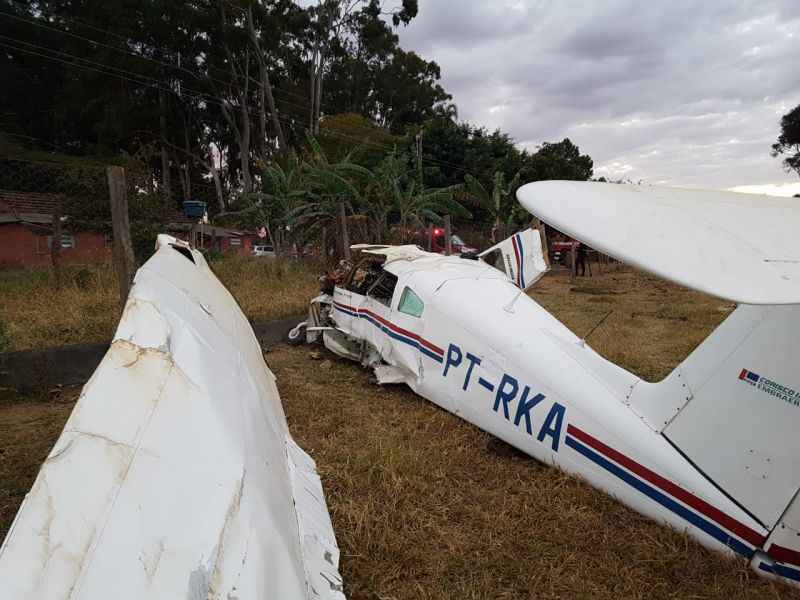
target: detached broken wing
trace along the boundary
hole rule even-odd
[[[138,272],[113,343],[81,395],[58,441],[43,465],[0,551],[0,579],[5,600],[65,598],[75,599],[218,598],[344,599],[337,569],[339,554],[314,461],[295,444],[289,433],[274,379],[246,317],[198,252],[170,237],[160,235],[156,253]]]

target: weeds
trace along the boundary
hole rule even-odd
[[[120,315],[117,277],[111,267],[105,265],[89,267],[64,267],[63,286],[57,291],[50,270],[0,270],[0,351],[33,349],[68,344],[111,340]],[[316,294],[318,287],[316,266],[304,262],[296,261],[231,257],[214,261],[211,265],[217,275],[236,298],[245,313],[251,321],[278,319],[306,311],[309,298]]]

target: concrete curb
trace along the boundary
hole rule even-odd
[[[22,392],[53,387],[60,384],[68,385],[85,383],[97,367],[110,346],[110,341],[102,342],[51,347],[41,350],[34,350],[0,353],[0,388],[11,388]],[[262,346],[269,346],[282,340],[290,328],[306,318],[305,313],[278,320],[251,324],[258,339]]]

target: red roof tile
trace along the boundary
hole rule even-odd
[[[0,190],[0,214],[31,213],[35,214],[52,215],[55,211],[58,196],[54,194]]]

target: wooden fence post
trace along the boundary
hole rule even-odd
[[[62,238],[62,225],[63,203],[62,198],[59,196],[56,201],[56,206],[52,218],[52,234],[50,251],[56,289],[60,290],[62,283],[61,260]]]
[[[124,167],[107,167],[107,173],[112,220],[113,234],[113,254],[114,267],[118,275],[121,306],[125,305],[135,272],[135,261],[131,239]]]
[[[345,208],[344,203],[340,201],[339,206],[339,213],[342,237],[342,242],[343,250],[342,254],[343,258],[349,261],[351,259],[349,238]]]
[[[452,241],[451,220],[451,216],[448,214],[444,215],[445,245],[445,254],[448,256],[452,254]]]

